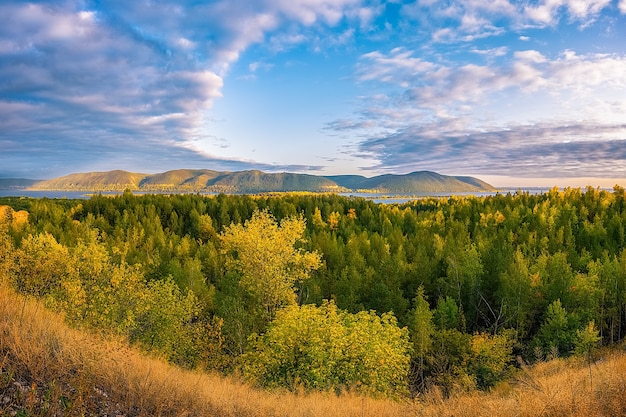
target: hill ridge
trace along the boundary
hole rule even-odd
[[[243,193],[284,192],[344,192],[364,190],[385,193],[406,193],[479,192],[496,191],[495,187],[477,178],[466,176],[449,176],[430,171],[417,171],[406,174],[386,174],[370,177],[355,175],[342,175],[326,176],[285,172],[275,173],[268,173],[258,170],[228,171],[218,171],[207,169],[177,169],[153,174],[137,173],[120,170],[98,172],[76,173],[48,180],[34,181],[29,188],[33,190],[91,191],[121,191],[125,190],[153,192],[210,192]]]

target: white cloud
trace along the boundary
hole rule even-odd
[[[533,50],[527,50],[523,51],[517,51],[514,53],[514,57],[521,61],[536,63],[542,63],[547,61],[546,57],[543,56],[539,51]]]
[[[223,79],[211,71],[191,67],[185,55],[179,55],[176,50],[124,27],[114,25],[91,10],[83,10],[70,3],[55,7],[20,3],[3,6],[1,10],[11,23],[0,28],[0,39],[19,39],[23,47],[9,51],[0,51],[0,78],[11,81],[0,86],[0,95],[11,98],[17,102],[25,99],[38,104],[34,109],[27,110],[14,106],[12,119],[29,121],[29,130],[11,130],[12,135],[19,135],[25,144],[39,137],[62,138],[68,142],[67,149],[83,148],[80,143],[97,143],[106,132],[112,138],[126,138],[125,144],[129,149],[145,141],[156,141],[172,137],[181,138],[187,130],[195,128],[202,122],[203,114],[221,94]],[[174,44],[180,44],[181,38],[175,38]],[[189,43],[180,47],[188,50]],[[48,146],[56,146],[52,139]]]
[[[566,93],[571,90],[581,91],[598,87],[626,88],[626,57],[599,54],[577,55],[571,51],[565,51],[558,59],[551,60],[536,50],[515,51],[510,64],[497,66],[470,64],[454,67],[427,61],[413,56],[413,52],[403,49],[394,49],[388,55],[377,51],[363,55],[357,67],[357,76],[360,81],[374,81],[397,84],[405,88],[416,105],[426,108],[433,108],[439,106],[453,107],[459,102],[479,102],[502,90],[515,89],[529,93],[542,89],[554,93]]]
[[[138,0],[134,1],[114,0],[94,4],[77,0],[30,2],[8,0],[0,3],[0,14],[4,23],[0,26],[0,80],[0,93],[5,107],[10,107],[10,121],[1,120],[0,142],[6,137],[19,138],[24,147],[45,151],[55,149],[58,138],[64,138],[66,150],[101,148],[85,158],[108,158],[115,149],[126,149],[129,155],[145,153],[146,146],[154,153],[161,147],[169,149],[172,143],[183,146],[192,138],[200,136],[214,101],[221,96],[224,75],[245,50],[255,43],[267,43],[274,51],[311,40],[323,39],[333,26],[346,22],[340,35],[330,40],[336,44],[351,42],[357,27],[370,24],[380,8],[363,6],[360,0],[218,0],[211,2],[194,2]],[[250,65],[251,71],[270,67],[267,63]],[[21,101],[35,103],[27,108],[15,104]],[[172,153],[189,157],[189,153],[178,150]]]
[[[515,51],[511,62],[489,65],[467,64],[457,66],[424,60],[405,49],[395,49],[387,53],[376,51],[363,55],[355,72],[361,82],[378,82],[395,84],[402,89],[397,95],[371,100],[371,106],[363,108],[354,120],[344,120],[329,128],[343,131],[354,129],[365,137],[353,152],[380,161],[372,168],[394,172],[421,169],[436,169],[509,175],[520,169],[520,176],[552,176],[569,177],[583,171],[590,176],[606,174],[606,168],[596,161],[606,161],[626,167],[626,126],[623,122],[626,99],[626,56],[601,54],[578,54],[567,50],[553,59],[536,50]],[[625,175],[623,169],[614,175]]]
[[[591,15],[595,15],[601,11],[604,8],[610,5],[611,0],[566,0],[567,7],[573,16],[579,19],[585,19]]]
[[[587,24],[595,18],[598,13],[611,4],[611,0],[547,0],[534,6],[525,6],[524,11],[525,17],[532,22],[547,25],[555,25],[560,19],[561,10],[567,10],[571,19],[580,21],[584,24]]]
[[[588,26],[595,21],[600,13],[611,6],[611,0],[542,0],[529,2],[508,0],[453,0],[445,2],[425,1],[415,2],[403,6],[403,15],[425,28],[430,28],[431,36],[434,43],[469,42],[482,38],[498,36],[511,28],[521,28],[554,26],[562,20],[575,21],[582,27]],[[622,3],[626,0],[620,0],[619,6],[621,10],[626,10]],[[528,40],[526,36],[521,36],[520,40]]]
[[[390,83],[398,83],[408,86],[408,82],[414,80],[417,75],[435,70],[437,66],[420,58],[412,57],[413,52],[402,48],[395,48],[387,56],[378,51],[371,52],[363,55],[360,63],[357,68],[357,74],[360,81],[375,80]]]
[[[496,47],[498,48],[485,49],[481,49],[473,48],[469,51],[476,54],[481,55],[492,57],[496,57],[505,56],[508,52],[508,47]]]

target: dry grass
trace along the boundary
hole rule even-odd
[[[201,373],[181,370],[160,360],[146,357],[118,341],[106,340],[68,328],[59,316],[45,310],[38,302],[27,300],[0,286],[0,415],[33,416],[87,415],[120,416],[356,416],[626,416],[626,354],[621,350],[604,355],[603,359],[591,365],[591,373],[585,361],[559,359],[522,370],[515,381],[502,385],[491,393],[468,393],[445,400],[434,390],[414,403],[401,403],[349,395],[315,394],[259,391],[232,379]]]
[[[182,370],[157,359],[147,357],[115,340],[106,340],[68,328],[60,317],[44,309],[40,303],[16,295],[10,290],[0,286],[0,415],[41,416],[74,415],[131,416],[364,416],[404,416],[412,414],[412,405],[350,395],[338,397],[331,394],[295,394],[287,392],[263,392],[231,379],[215,375]]]
[[[557,359],[522,369],[514,380],[500,385],[490,393],[482,393],[476,392],[457,396],[444,400],[434,391],[423,397],[419,416],[453,416],[457,417],[470,416],[528,416],[575,417],[626,416],[626,354],[622,348],[611,352],[605,352],[602,359],[590,364],[579,358]]]

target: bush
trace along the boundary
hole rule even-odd
[[[351,314],[338,309],[333,302],[326,302],[321,306],[308,305],[302,306],[293,305],[279,311],[265,334],[257,338],[251,351],[245,354],[245,374],[267,387],[287,387],[293,389],[301,386],[307,389],[329,389],[352,388],[363,392],[390,395],[404,394],[406,390],[409,365],[409,341],[407,329],[398,327],[395,317],[390,313],[379,316],[372,312],[362,312]]]

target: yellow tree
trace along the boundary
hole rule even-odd
[[[9,276],[10,266],[12,261],[13,253],[13,249],[11,241],[7,234],[5,229],[1,223],[0,225],[0,286],[8,282]]]
[[[279,223],[268,211],[255,211],[250,219],[243,224],[230,224],[220,236],[223,249],[227,257],[227,267],[240,273],[239,285],[254,298],[263,309],[266,321],[272,320],[277,309],[292,304],[296,304],[295,286],[309,278],[311,272],[320,266],[320,255],[315,252],[308,252],[296,246],[302,242],[306,224],[302,216],[285,218]]]
[[[31,235],[22,240],[21,247],[14,251],[14,261],[12,268],[13,285],[22,293],[39,296],[45,296],[57,290],[60,286],[62,281],[76,272],[71,262],[71,257],[68,248],[57,242],[49,232],[37,235]]]
[[[378,316],[374,311],[352,314],[337,308],[334,302],[325,301],[321,306],[307,305],[302,306],[292,305],[280,310],[269,325],[266,333],[256,339],[255,346],[244,356],[244,372],[246,376],[268,387],[279,387],[329,390],[346,388],[360,392],[395,396],[407,393],[407,380],[410,356],[410,346],[408,329],[399,327],[392,312]]]

